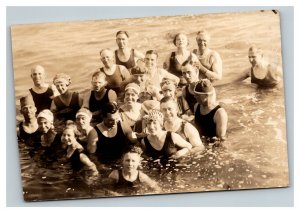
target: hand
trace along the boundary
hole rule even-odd
[[[140,132],[142,133],[136,133],[136,137],[139,138],[143,138],[148,136],[148,134],[144,132]]]

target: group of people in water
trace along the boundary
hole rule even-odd
[[[162,69],[158,67],[158,53],[154,50],[149,50],[144,54],[135,49],[129,47],[129,34],[125,31],[120,31],[116,33],[117,50],[106,49],[100,50],[100,58],[103,66],[94,72],[91,77],[91,89],[84,93],[70,91],[71,77],[64,73],[55,74],[52,85],[45,84],[46,72],[43,66],[37,65],[30,71],[34,86],[30,90],[29,94],[20,98],[20,111],[24,118],[18,127],[18,139],[33,147],[34,153],[39,153],[40,158],[47,162],[52,162],[62,158],[70,162],[75,170],[86,170],[97,176],[99,172],[99,164],[110,165],[121,164],[105,178],[118,186],[130,187],[136,184],[142,184],[158,190],[158,185],[139,169],[143,155],[146,160],[171,158],[178,159],[189,154],[202,152],[208,146],[217,146],[223,143],[226,139],[228,116],[225,108],[217,102],[214,82],[222,79],[222,60],[219,53],[209,48],[210,34],[206,31],[202,30],[197,33],[196,40],[199,47],[192,51],[188,50],[188,36],[182,32],[175,35],[173,42],[177,49],[168,55]],[[265,61],[261,49],[253,46],[249,48],[248,56],[252,67],[232,81],[240,81],[250,76],[251,82],[263,87],[275,87],[281,80],[279,69]]]

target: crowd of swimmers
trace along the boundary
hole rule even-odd
[[[92,175],[98,175],[99,163],[109,165],[120,164],[121,166],[111,172],[106,178],[115,184],[129,187],[138,184],[143,184],[155,189],[159,188],[157,184],[139,169],[142,158],[146,159],[174,158],[178,159],[191,154],[202,152],[207,146],[223,144],[226,139],[228,116],[225,108],[217,102],[214,82],[222,79],[222,60],[219,53],[209,48],[210,34],[203,30],[197,33],[196,40],[199,47],[192,51],[188,50],[189,41],[187,35],[183,33],[176,34],[173,41],[177,51],[169,53],[163,64],[163,68],[158,67],[158,53],[154,50],[149,50],[144,54],[135,49],[129,47],[129,34],[125,31],[120,31],[116,33],[117,50],[106,49],[100,50],[100,56],[103,66],[90,75],[91,89],[84,93],[68,90],[71,83],[71,77],[64,73],[57,73],[53,80],[53,85],[46,84],[46,72],[43,66],[37,65],[30,71],[34,86],[29,90],[29,94],[20,98],[20,111],[24,118],[18,127],[18,139],[33,147],[40,155],[43,160],[51,162],[62,158],[71,162],[74,169],[78,170],[83,169],[90,171]],[[274,87],[280,82],[281,78],[279,69],[265,61],[261,49],[253,46],[249,48],[248,56],[252,67],[233,81],[240,81],[248,77],[252,78],[250,82],[265,87]]]

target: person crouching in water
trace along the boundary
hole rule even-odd
[[[219,105],[216,100],[216,93],[215,89],[209,79],[202,79],[196,83],[194,90],[194,95],[198,103],[196,103],[194,107],[195,115],[195,124],[201,136],[205,136],[207,142],[217,142],[216,145],[220,142],[225,141],[226,137],[227,126],[228,120],[228,116],[226,110]]]
[[[67,159],[69,159],[72,165],[72,170],[73,168],[76,172],[82,169],[86,170],[91,171],[93,176],[97,175],[98,171],[95,164],[89,159],[87,155],[83,153],[84,149],[83,147],[76,139],[75,132],[76,134],[76,128],[74,124],[70,124],[66,126],[66,127],[63,131],[63,132],[61,136],[61,149],[64,150]]]
[[[155,159],[162,157],[166,159],[166,158],[170,157],[176,159],[188,154],[192,148],[192,145],[185,140],[179,135],[176,133],[163,130],[163,119],[164,121],[163,115],[160,111],[156,110],[152,110],[143,118],[146,122],[146,131],[148,134],[148,136],[144,137],[141,142],[146,155]]]
[[[50,110],[46,109],[40,112],[37,117],[38,127],[39,125],[39,130],[42,134],[41,139],[41,146],[40,148],[41,158],[46,161],[54,161],[56,158],[57,151],[61,145],[60,140],[60,135],[55,131],[53,123],[54,119],[53,113]]]
[[[81,108],[76,114],[76,124],[78,132],[77,138],[81,145],[83,145],[86,150],[87,146],[88,137],[87,139],[87,137],[89,133],[93,128],[90,124],[92,118],[92,114],[89,110],[85,108]]]
[[[134,190],[145,189],[151,190],[157,193],[161,190],[157,183],[141,171],[139,169],[142,160],[141,153],[142,155],[142,150],[140,147],[134,146],[127,150],[122,157],[122,169],[116,170],[114,170],[110,173],[109,178],[113,184],[115,189],[130,192],[132,193]]]
[[[75,120],[75,116],[76,112],[80,109],[80,107],[82,104],[82,100],[79,96],[79,92],[72,92],[67,88],[71,85],[71,80],[70,76],[64,73],[59,73],[54,77],[53,82],[57,89],[60,94],[59,96],[54,97],[54,98],[51,105],[51,110],[55,115],[57,119],[62,121],[71,120]]]

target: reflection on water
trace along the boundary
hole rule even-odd
[[[283,100],[277,97],[282,97],[282,91],[278,90],[261,91],[248,85],[241,84],[228,86],[222,89],[223,93],[218,96],[228,112],[229,118],[228,140],[221,147],[214,147],[208,146],[205,151],[179,160],[170,160],[166,162],[162,160],[150,161],[143,160],[142,165],[142,171],[156,181],[162,189],[162,193],[195,192],[202,191],[248,189],[287,186],[288,182],[287,152],[286,150],[284,110]],[[98,166],[101,176],[96,178],[90,178],[83,173],[74,173],[68,164],[58,162],[50,165],[46,165],[37,160],[29,157],[29,151],[25,146],[20,144],[20,154],[25,200],[65,199],[76,198],[134,195],[149,194],[154,193],[143,188],[133,189],[115,189],[102,183],[102,179],[108,176],[114,165],[103,167]],[[232,97],[231,101],[221,97]]]

